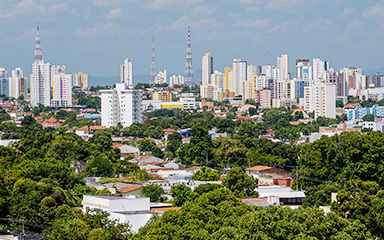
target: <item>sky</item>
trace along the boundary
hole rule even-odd
[[[239,58],[257,65],[276,64],[276,57],[282,54],[288,54],[290,71],[293,72],[295,59],[305,57],[311,59],[317,57],[329,61],[330,66],[338,70],[343,67],[357,66],[366,69],[376,69],[383,68],[384,36],[384,1],[338,0],[164,0],[29,0],[0,0],[0,67],[5,67],[9,73],[18,66],[24,69],[25,76],[30,73],[34,55],[36,28],[37,22],[40,27],[41,45],[44,60],[55,65],[66,65],[68,73],[84,72],[96,76],[120,76],[120,65],[125,57],[133,59],[134,75],[149,75],[151,63],[152,35],[155,39],[156,71],[167,69],[168,74],[184,74],[187,40],[187,26],[191,27],[192,54],[194,69],[201,69],[201,58],[207,51],[213,55],[214,68],[223,72],[225,66],[232,66],[232,59]],[[195,75],[195,82],[202,77]]]

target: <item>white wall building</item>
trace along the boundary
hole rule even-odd
[[[35,60],[32,65],[32,73],[30,79],[30,85],[31,103],[32,107],[36,107],[39,103],[45,106],[50,106],[51,88],[51,67],[49,63],[44,63],[44,60]]]
[[[142,90],[132,89],[134,88],[129,88],[123,83],[117,83],[115,89],[107,90],[100,90],[101,96],[101,121],[102,125],[106,127],[115,126],[119,123],[121,123],[123,127],[127,127],[134,123],[142,123]]]
[[[169,79],[169,86],[180,85],[184,85],[184,77],[180,75],[176,76],[177,75],[172,75]]]
[[[282,69],[283,73],[282,72],[283,76],[283,80],[287,80],[289,79],[288,74],[288,55],[286,54],[282,54],[281,57],[277,57],[277,68]]]
[[[165,71],[161,71],[156,75],[155,79],[155,82],[153,83],[158,84],[162,84],[167,83],[167,70],[163,70]]]
[[[25,98],[27,96],[27,92],[28,84],[27,78],[23,77],[23,70],[19,67],[12,70],[12,77],[9,78],[9,96],[15,98],[19,98],[22,94]]]
[[[247,62],[239,59],[233,59],[233,63],[232,72],[233,76],[232,81],[233,81],[233,85],[232,89],[234,89],[236,96],[241,95],[243,92],[242,85],[243,87],[243,81],[247,80]]]
[[[133,66],[132,59],[125,58],[124,61],[124,63],[120,65],[120,77],[121,83],[124,83],[129,86],[132,85],[133,85]]]
[[[332,84],[321,83],[319,84],[315,84],[309,87],[304,87],[304,110],[308,112],[314,112],[314,117],[316,118],[320,116],[328,118],[335,118],[336,114],[336,86]]]
[[[147,197],[137,197],[133,195],[124,196],[120,195],[84,195],[82,203],[83,205],[83,211],[85,214],[88,210],[95,209],[99,209],[105,211],[110,214],[110,218],[113,220],[117,220],[121,223],[129,223],[131,226],[131,230],[135,233],[148,222],[155,212],[156,211],[150,210],[150,199]]]
[[[212,83],[211,80],[211,75],[213,72],[213,58],[209,52],[202,57],[202,85],[209,85]]]

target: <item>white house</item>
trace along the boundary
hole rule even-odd
[[[126,223],[128,222],[131,226],[131,230],[135,233],[148,222],[155,212],[156,211],[150,210],[150,199],[146,197],[138,197],[134,195],[114,195],[84,195],[82,203],[83,205],[83,210],[84,214],[88,209],[99,209],[105,211],[109,213],[112,220],[117,220],[121,223]]]

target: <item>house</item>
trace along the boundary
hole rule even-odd
[[[249,168],[245,169],[247,174],[256,178],[259,180],[259,185],[264,185],[268,186],[273,185],[287,186],[290,187],[291,183],[290,172],[278,168],[266,166],[259,165]]]
[[[112,148],[116,148],[120,149],[120,157],[123,158],[127,157],[128,156],[135,156],[140,155],[140,150],[137,148],[133,146],[128,145],[126,144],[112,143]]]
[[[92,137],[94,132],[98,131],[102,131],[106,129],[106,127],[104,126],[86,126],[79,128],[75,130],[76,135],[77,135],[83,138],[84,139]]]
[[[82,203],[83,207],[83,211],[85,214],[87,210],[92,209],[99,209],[105,211],[110,214],[110,218],[113,220],[117,220],[121,223],[130,223],[132,232],[137,233],[139,229],[145,225],[156,212],[156,211],[150,209],[150,199],[147,197],[138,197],[134,195],[111,194],[109,195],[84,195]]]
[[[163,159],[150,155],[145,155],[147,156],[143,156],[137,157],[133,159],[129,160],[129,162],[135,163],[139,165],[141,165],[147,163],[163,163],[164,161]]]
[[[167,142],[169,136],[175,132],[178,132],[176,130],[172,129],[163,129],[164,133],[164,138]]]
[[[41,124],[43,128],[51,127],[52,128],[57,128],[61,126],[62,125],[58,122],[57,121],[55,118],[52,117],[50,118],[47,120],[46,120]]]
[[[259,193],[259,197],[266,197],[268,198],[268,202],[272,205],[278,205],[282,204],[291,206],[291,208],[296,208],[297,205],[302,205],[302,202],[305,196],[305,195],[304,191],[293,191],[290,187],[278,186],[260,186],[255,190]]]

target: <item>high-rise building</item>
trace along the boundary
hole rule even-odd
[[[8,71],[4,68],[0,68],[0,77],[3,78],[7,78],[8,77],[7,72]]]
[[[88,74],[87,74],[80,72],[77,74],[73,74],[73,86],[77,86],[82,88],[83,89],[87,89],[88,87]]]
[[[283,79],[284,80],[289,80],[288,73],[289,69],[288,68],[288,55],[286,54],[282,54],[281,57],[277,57],[277,68],[282,69]]]
[[[125,58],[124,61],[124,63],[120,65],[120,75],[121,83],[125,83],[128,87],[129,86],[133,85],[133,66],[132,59]]]
[[[110,90],[100,90],[101,96],[101,121],[102,125],[107,127],[116,126],[119,122],[123,127],[127,127],[135,123],[142,123],[142,90],[134,89],[132,87],[128,87],[125,83],[117,83],[115,88]]]
[[[271,90],[268,88],[263,88],[263,89],[255,91],[255,102],[260,104],[260,109],[270,109],[271,107]]]
[[[233,72],[232,70],[233,78],[233,87],[232,87],[236,93],[237,96],[241,95],[243,92],[242,88],[243,84],[242,84],[244,80],[247,80],[247,62],[240,59],[233,59]]]
[[[169,86],[180,85],[184,85],[184,77],[180,75],[176,76],[177,75],[172,75],[169,79]]]
[[[327,72],[329,69],[329,63],[318,58],[314,58],[313,61],[313,79],[315,82],[316,83],[325,82],[327,78]]]
[[[202,57],[202,85],[209,85],[212,83],[211,80],[211,75],[213,72],[213,58],[209,52]]]
[[[40,104],[46,106],[50,106],[51,88],[51,68],[49,63],[44,63],[42,56],[42,52],[40,47],[40,43],[39,26],[37,26],[36,43],[36,47],[34,53],[35,53],[35,57],[34,61],[32,65],[32,73],[30,79],[31,106],[34,107]]]
[[[0,95],[9,96],[9,80],[8,78],[0,77]]]
[[[312,68],[308,59],[300,59],[296,60],[296,78],[302,80],[308,81],[312,81]]]
[[[14,98],[18,98],[21,96],[27,97],[27,90],[28,86],[27,81],[28,83],[27,78],[23,77],[23,70],[19,67],[13,70],[12,71],[12,77],[9,78],[9,96]]]
[[[154,84],[162,84],[167,83],[167,70],[163,70],[165,71],[161,71],[156,75],[155,79]]]
[[[52,73],[52,93],[51,106],[54,107],[65,107],[72,106],[72,75],[70,74],[65,74],[65,72],[59,71],[54,72],[56,73]]]
[[[224,86],[224,90],[233,91],[235,91],[236,90],[232,87],[234,86],[233,81],[233,76],[232,71],[233,71],[232,67],[225,67],[225,75]]]
[[[187,50],[185,67],[185,71],[184,80],[186,85],[193,85],[194,83],[194,74],[192,58],[191,47],[190,32],[190,28],[188,25],[188,31]]]
[[[320,116],[328,118],[335,118],[336,114],[336,86],[332,84],[326,83],[320,83],[318,84],[314,84],[311,86],[304,88],[304,110],[308,112],[314,112],[315,119]]]

